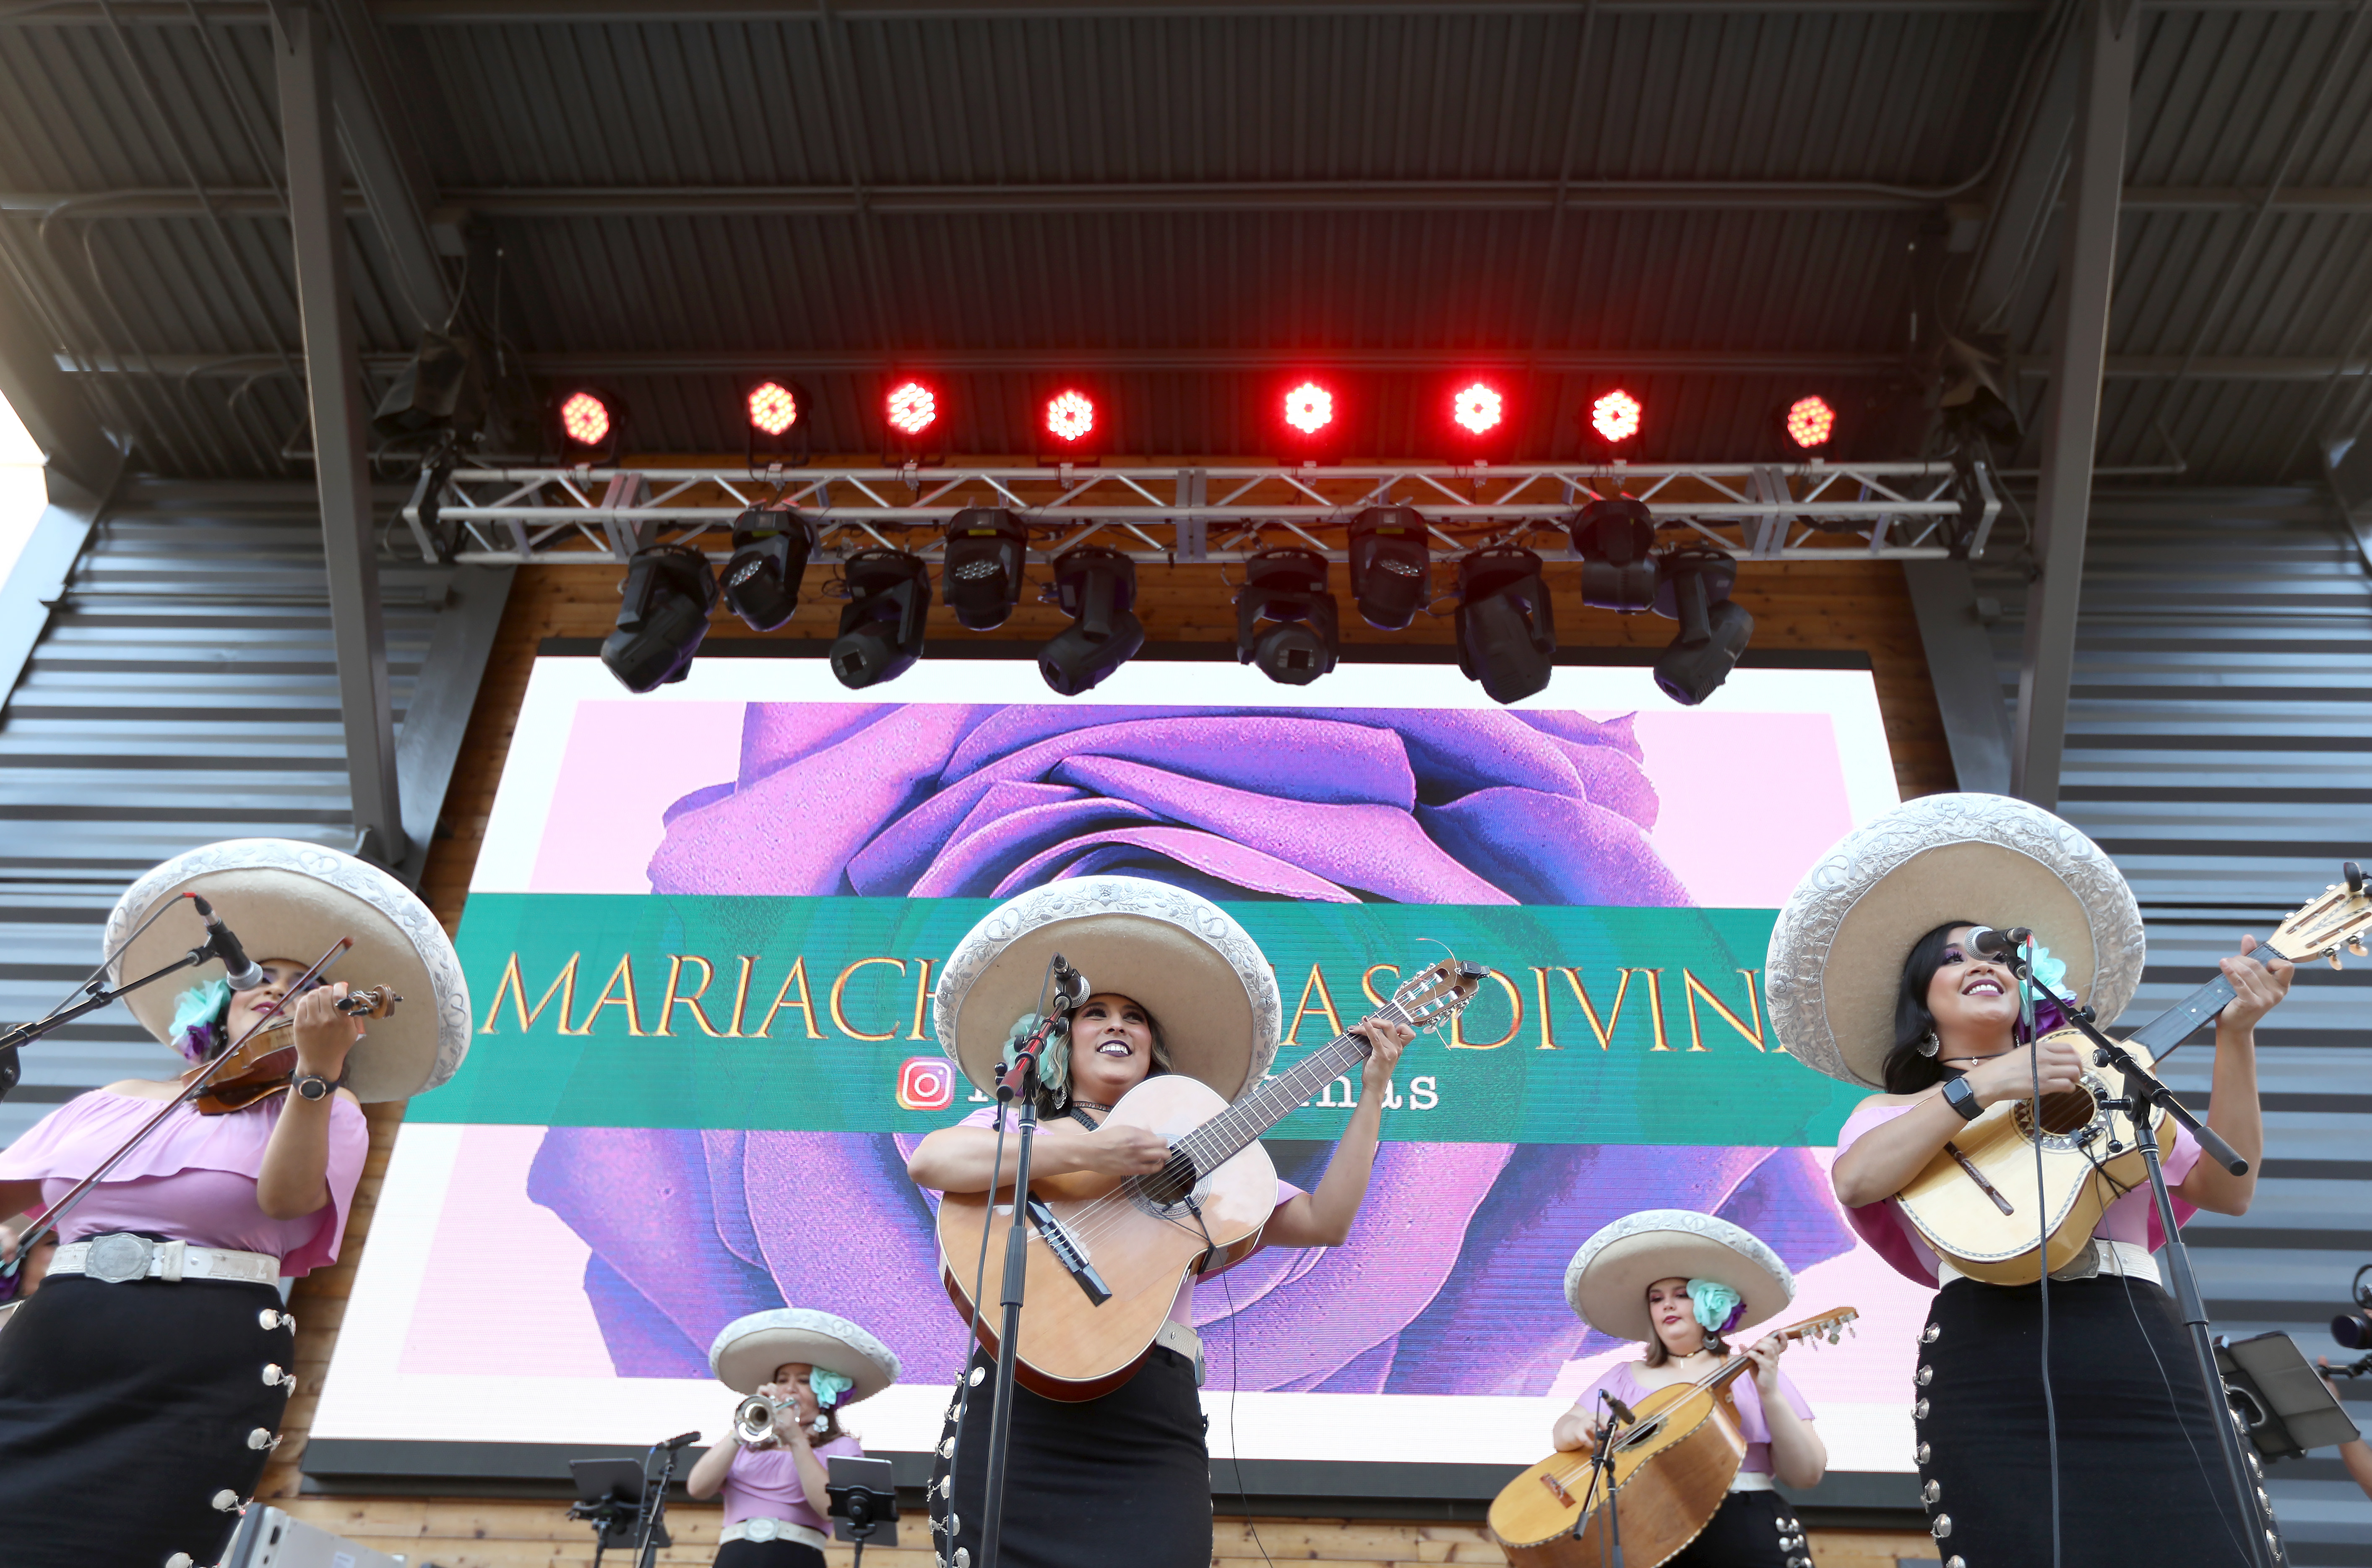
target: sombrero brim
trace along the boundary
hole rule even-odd
[[[1568,1305],[1592,1327],[1617,1338],[1651,1343],[1656,1333],[1645,1299],[1647,1288],[1660,1279],[1711,1279],[1738,1292],[1744,1310],[1733,1332],[1762,1323],[1782,1312],[1795,1296],[1793,1273],[1768,1244],[1734,1224],[1693,1211],[1657,1210],[1638,1213],[1610,1224],[1587,1240],[1569,1264],[1565,1282]]]
[[[934,1012],[942,1049],[977,1088],[992,1091],[1011,1027],[1017,1018],[1037,1009],[1050,958],[1058,952],[1086,977],[1092,991],[1123,993],[1146,1008],[1160,1026],[1173,1069],[1199,1079],[1231,1101],[1269,1068],[1278,1046],[1281,1004],[1273,975],[1259,948],[1241,926],[1207,899],[1147,879],[1122,877],[1091,877],[1062,881],[1024,893],[992,911],[959,944],[941,974]]]
[[[1766,985],[1773,1026],[1785,1050],[1822,1074],[1873,1088],[1883,1088],[1883,1062],[1892,1044],[1903,966],[1919,937],[1949,920],[2002,927],[2027,926],[2067,967],[2064,982],[2107,1024],[2131,1001],[2140,979],[2146,946],[2137,904],[2124,877],[2103,851],[2072,824],[2024,801],[1991,795],[1952,794],[1915,799],[1848,834],[1814,866],[1791,896],[1773,931],[1766,960]]]
[[[843,1406],[867,1399],[895,1384],[902,1370],[899,1357],[877,1338],[848,1319],[812,1309],[779,1308],[749,1315],[727,1325],[713,1342],[709,1359],[714,1376],[740,1395],[751,1395],[783,1365],[794,1363],[828,1369],[852,1380],[854,1387],[840,1403]]]
[[[390,1016],[371,1020],[348,1060],[347,1086],[365,1102],[401,1099],[447,1082],[461,1063],[470,1043],[471,1006],[458,957],[436,918],[412,892],[386,872],[337,851],[283,839],[226,841],[187,853],[151,870],[125,891],[109,919],[105,935],[110,981],[154,972],[204,941],[206,933],[193,909],[167,912],[136,938],[130,935],[162,902],[192,890],[208,899],[253,959],[282,958],[311,965],[342,935],[355,945],[321,977],[357,988],[385,984],[403,999]],[[158,1040],[169,1043],[175,1000],[181,991],[223,976],[222,963],[213,960],[132,993],[123,999],[139,1023]]]

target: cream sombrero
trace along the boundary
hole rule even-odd
[[[1759,1324],[1780,1313],[1795,1296],[1795,1277],[1774,1250],[1750,1232],[1715,1216],[1686,1209],[1641,1210],[1601,1228],[1576,1251],[1565,1274],[1565,1296],[1576,1313],[1595,1329],[1622,1339],[1651,1343],[1656,1336],[1645,1293],[1656,1281],[1671,1278],[1713,1280],[1738,1293],[1743,1308],[1731,1331]]]
[[[839,1403],[843,1407],[878,1394],[897,1381],[902,1370],[899,1357],[870,1333],[845,1318],[815,1309],[784,1307],[750,1314],[728,1323],[715,1337],[708,1355],[713,1375],[742,1396],[752,1395],[785,1363],[797,1363],[840,1374],[854,1385]]]
[[[1874,1088],[1883,1088],[1883,1059],[1894,1042],[1894,1018],[1903,966],[1916,940],[1946,921],[1967,920],[2001,928],[2026,925],[2066,967],[2064,981],[2108,1025],[2132,999],[2144,970],[2145,937],[2137,904],[2123,876],[2102,850],[2072,824],[2027,802],[1990,794],[1946,794],[1911,801],[1848,834],[1819,861],[1794,891],[1773,930],[1766,960],[1766,984],[1773,1025],[1785,1049],[1817,1072]]]
[[[423,902],[388,873],[339,851],[284,839],[228,840],[183,854],[145,874],[120,898],[105,927],[109,981],[114,983],[161,969],[206,937],[195,911],[166,912],[136,937],[131,935],[163,902],[189,891],[206,897],[252,959],[283,958],[311,964],[340,936],[352,936],[355,947],[322,974],[355,988],[386,984],[403,999],[390,1016],[372,1020],[348,1060],[346,1086],[366,1102],[401,1099],[446,1083],[467,1054],[471,1025],[471,1005],[459,959],[440,923]],[[123,999],[141,1026],[169,1044],[176,997],[190,986],[222,978],[223,965],[213,960],[129,994]]]
[[[1232,1100],[1259,1079],[1273,1061],[1280,1037],[1281,1002],[1272,970],[1250,936],[1217,905],[1192,893],[1141,878],[1104,875],[1064,880],[1020,894],[989,912],[959,943],[942,972],[934,1000],[941,1049],[977,1087],[993,1090],[1005,1045],[1016,1018],[1036,1010],[1050,958],[1060,952],[1094,990],[1124,994],[1149,1010],[1161,1028],[1171,1065]]]

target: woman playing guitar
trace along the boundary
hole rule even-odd
[[[1895,1199],[1992,1105],[2077,1089],[2089,1056],[2062,1038],[2022,1042],[2019,983],[2009,968],[1975,948],[1977,928],[2027,924],[2035,934],[2039,1037],[2059,1023],[2057,996],[2089,998],[2104,1025],[2132,995],[2143,962],[2138,909],[2114,865],[2071,825],[2015,799],[1961,794],[1913,801],[1848,836],[1798,887],[1773,935],[1773,1020],[1790,1052],[1831,1076],[1887,1089],[1864,1100],[1842,1129],[1831,1182],[1857,1231],[1902,1274],[1940,1287],[1923,1333],[1914,1388],[1915,1457],[1940,1558],[1960,1568],[2052,1562],[2055,1490],[2059,1560],[2065,1563],[2245,1563],[2243,1536],[2266,1521],[2236,1519],[2195,1365],[2150,1251],[2159,1238],[2147,1191],[2129,1191],[2108,1205],[2086,1247],[2048,1281],[2050,1400],[2056,1406],[2056,1477],[2041,1359],[2043,1302],[2040,1284],[1991,1284],[1962,1273],[1926,1244]],[[2243,936],[2239,955],[2221,960],[2237,995],[2217,1018],[2211,1125],[2250,1162],[2250,1175],[2231,1177],[2179,1128],[2164,1162],[2180,1218],[2201,1207],[2235,1215],[2247,1210],[2263,1143],[2255,1077],[2253,1027],[2287,992],[2290,966],[2250,958],[2255,943]],[[1970,1168],[1968,1193],[2029,1214],[2033,1188],[1998,1192]]]
[[[1216,906],[1171,889],[1157,891],[1200,907],[1188,926],[1121,913],[1076,923],[1062,939],[1064,956],[1101,988],[1075,1008],[1067,1049],[1049,1049],[1044,1067],[1031,1179],[1080,1171],[1134,1177],[1160,1171],[1172,1154],[1165,1137],[1142,1128],[1102,1124],[1121,1098],[1154,1074],[1183,1073],[1231,1098],[1256,1084],[1276,1051],[1273,980],[1247,937]],[[1209,1464],[1199,1398],[1200,1345],[1191,1328],[1194,1277],[1180,1283],[1160,1339],[1134,1375],[1117,1389],[1088,1400],[1052,1400],[1016,1385],[999,1557],[1010,1568],[1208,1568],[1214,1545]],[[1277,1183],[1277,1205],[1258,1239],[1262,1246],[1321,1247],[1343,1243],[1367,1190],[1389,1077],[1413,1029],[1372,1019],[1361,1028],[1371,1046],[1357,1107],[1316,1191]],[[934,1542],[944,1568],[969,1568],[978,1556],[995,1357],[977,1349],[941,1441],[932,1493]],[[908,1163],[914,1182],[938,1191],[982,1192],[1012,1180],[1016,1140],[1007,1132],[1000,1167],[989,1107],[924,1138]],[[1234,1038],[1212,1022],[1246,1014],[1246,993],[1265,983],[1271,1005],[1250,1008],[1255,1039]],[[973,997],[999,988],[994,965],[962,982]],[[1038,991],[1037,968],[1008,947],[1028,983],[1026,995]],[[996,1080],[967,1057],[959,1063],[984,1091]],[[940,1017],[954,1017],[964,998],[941,989]],[[1157,990],[1167,998],[1158,1015],[1137,996]],[[1196,932],[1232,934],[1227,951]]]
[[[1629,1410],[1659,1388],[1699,1382],[1734,1353],[1724,1336],[1765,1321],[1793,1300],[1793,1276],[1773,1250],[1749,1232],[1713,1215],[1659,1209],[1631,1215],[1602,1229],[1577,1252],[1568,1272],[1567,1297],[1583,1319],[1604,1333],[1644,1342],[1645,1355],[1618,1365],[1597,1380],[1554,1424],[1553,1444],[1560,1451],[1590,1454],[1615,1401]],[[1667,1562],[1676,1568],[1786,1568],[1808,1563],[1808,1551],[1793,1543],[1795,1519],[1773,1490],[1774,1481],[1792,1487],[1815,1487],[1826,1473],[1827,1451],[1812,1424],[1812,1408],[1776,1365],[1788,1342],[1774,1334],[1743,1349],[1754,1371],[1727,1384],[1748,1448],[1730,1488],[1695,1538]]]

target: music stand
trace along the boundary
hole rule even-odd
[[[646,1460],[613,1458],[569,1461],[579,1498],[568,1510],[568,1517],[594,1523],[598,1529],[594,1562],[598,1566],[604,1550],[612,1547],[634,1550],[643,1545],[643,1521],[648,1488]],[[657,1525],[651,1543],[663,1548],[672,1545],[663,1524]]]
[[[2288,1334],[2270,1332],[2237,1342],[2223,1337],[2216,1343],[2216,1357],[2229,1404],[2240,1416],[2255,1450],[2268,1462],[2299,1457],[2310,1449],[2343,1444],[2360,1436],[2358,1429]]]
[[[855,1543],[854,1565],[861,1565],[863,1551],[868,1543],[893,1548],[897,1545],[896,1522],[899,1516],[891,1460],[836,1455],[828,1460],[828,1493],[834,1539]]]

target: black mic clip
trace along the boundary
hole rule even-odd
[[[242,945],[203,896],[193,893],[188,895],[207,928],[208,939],[199,952],[223,961],[227,981],[234,992],[251,990],[266,982],[265,971],[246,954]]]

